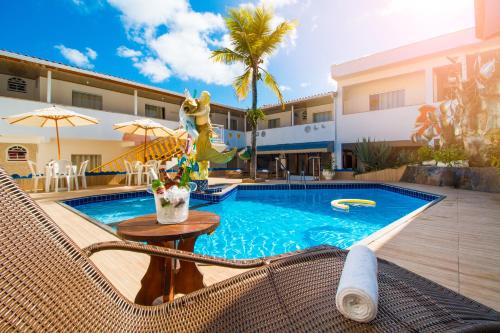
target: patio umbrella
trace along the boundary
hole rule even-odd
[[[69,110],[53,105],[53,106],[11,116],[4,118],[9,124],[15,124],[39,127],[56,127],[56,133],[58,152],[58,160],[60,160],[60,150],[59,127],[74,127],[88,125],[98,124],[99,121],[95,118],[77,113],[73,111]]]
[[[146,159],[146,143],[148,134],[158,137],[166,137],[171,136],[176,137],[176,133],[172,130],[157,122],[153,121],[149,119],[138,119],[132,121],[120,123],[113,125],[113,129],[117,130],[123,133],[138,135],[144,135],[144,159]]]

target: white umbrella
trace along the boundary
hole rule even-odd
[[[53,105],[53,106],[24,113],[17,115],[15,115],[4,118],[9,124],[15,124],[39,127],[56,127],[56,134],[58,150],[58,159],[60,159],[60,150],[59,127],[73,127],[97,124],[100,122],[95,118],[77,113],[73,111],[69,110]]]
[[[137,135],[144,135],[144,158],[146,158],[146,146],[147,134],[152,135],[158,137],[167,137],[171,136],[176,137],[176,133],[172,130],[157,122],[153,121],[149,119],[139,119],[131,121],[117,124],[113,125],[113,129],[117,130],[123,133]]]

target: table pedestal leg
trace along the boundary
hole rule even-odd
[[[203,288],[203,276],[199,270],[197,269],[196,264],[191,262],[181,261],[179,270],[175,276],[175,292],[178,293],[188,294],[189,293]],[[193,252],[195,244],[197,237],[193,237],[191,238],[183,239],[179,241],[178,249],[184,251]]]
[[[149,266],[144,276],[141,281],[141,288],[135,298],[135,303],[143,305],[151,305],[154,300],[159,296],[164,295],[169,295],[173,274],[171,274],[172,270],[172,260],[169,258],[164,258],[155,256],[151,256]],[[149,243],[147,244],[171,248],[175,248],[175,244],[172,240],[167,242],[155,243]]]

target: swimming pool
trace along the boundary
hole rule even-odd
[[[364,184],[357,186],[338,186],[330,188],[286,189],[282,187],[262,186],[239,186],[219,202],[211,202],[192,198],[189,203],[192,209],[214,212],[221,216],[221,224],[211,236],[202,236],[197,240],[195,252],[235,259],[252,258],[279,254],[322,244],[327,244],[346,248],[401,218],[439,198],[434,195],[381,184]],[[153,197],[145,192],[138,192],[132,197],[120,196],[102,201],[95,199],[90,202],[74,200],[66,203],[98,222],[112,227],[116,223],[122,220],[155,212]],[[351,207],[349,212],[333,210],[330,204],[331,200],[343,198],[362,198],[376,201],[376,207]]]

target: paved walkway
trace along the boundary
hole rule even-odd
[[[397,185],[445,195],[445,199],[426,210],[411,220],[400,223],[384,234],[367,242],[380,258],[387,259],[460,293],[500,311],[500,194],[494,194],[404,183],[397,183]],[[79,196],[128,191],[138,188],[121,186],[111,187],[93,187],[79,192],[41,193],[32,195],[62,229],[81,247],[100,241],[117,240],[116,236],[109,233],[58,204],[56,200]],[[119,251],[108,251],[95,254],[92,259],[97,266],[126,297],[133,300],[140,287],[140,282],[149,262],[149,258],[145,255]],[[222,268],[211,266],[199,266],[204,273],[205,284],[211,284],[239,273],[241,270]],[[211,183],[237,182],[236,179],[211,179]]]

